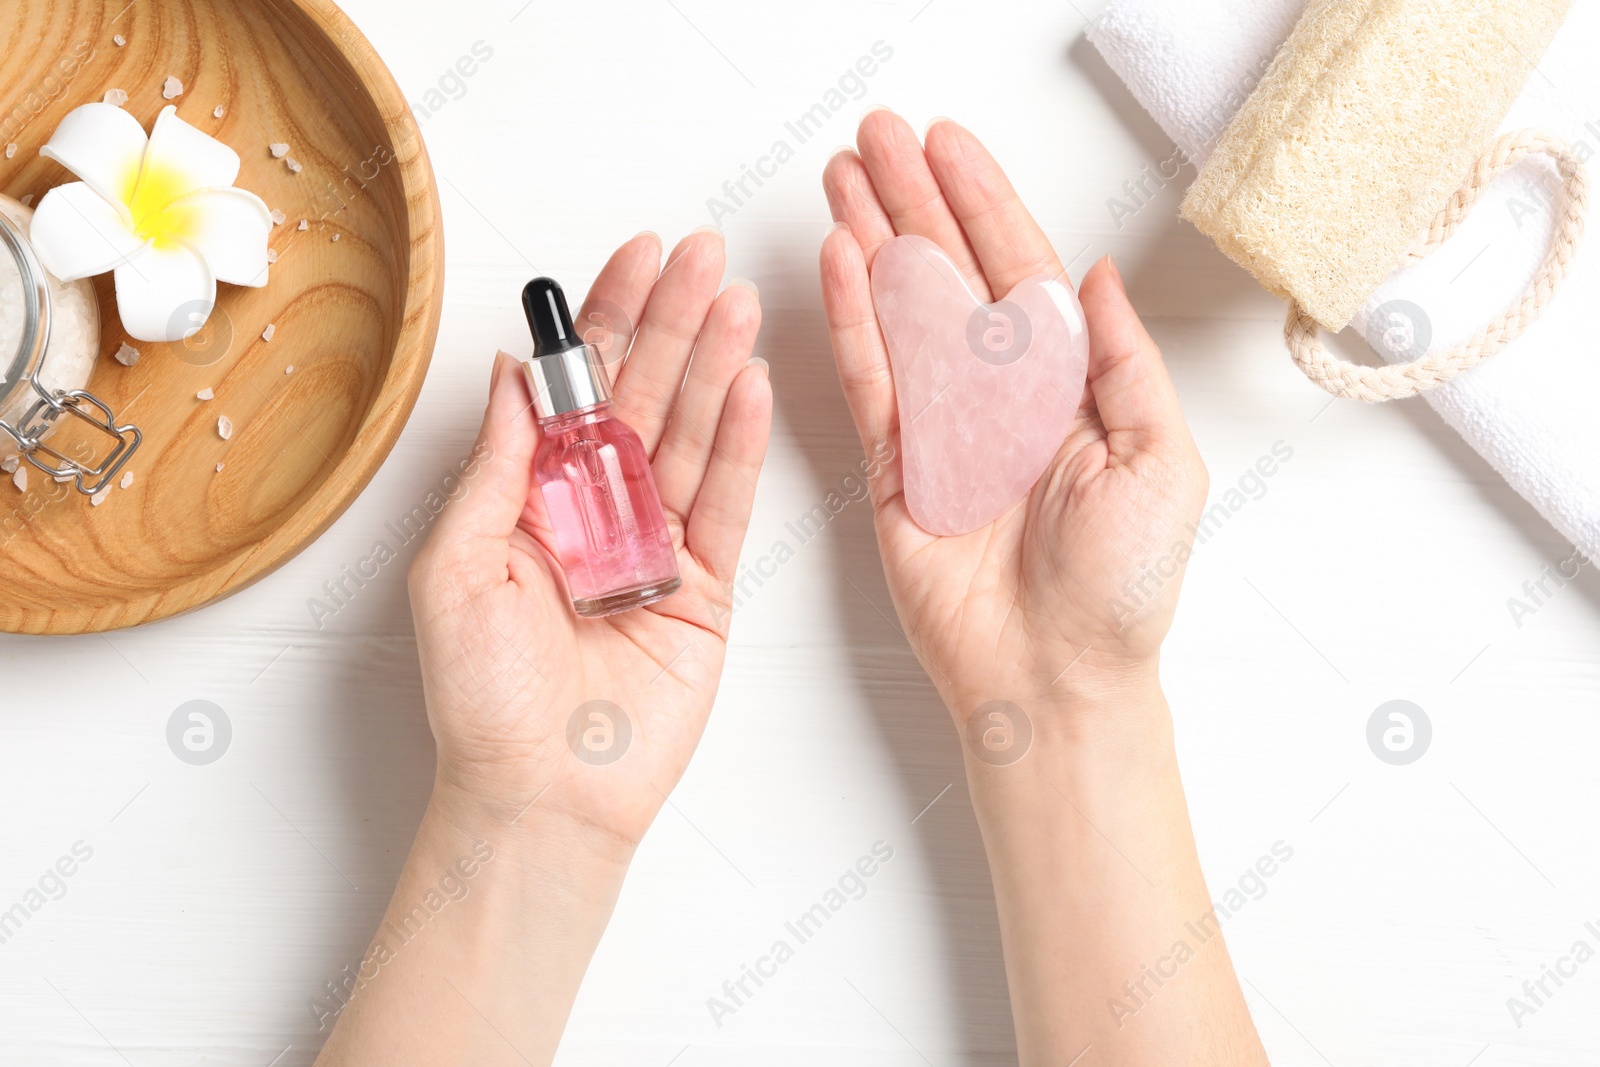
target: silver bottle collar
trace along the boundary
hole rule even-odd
[[[611,399],[609,382],[599,349],[593,345],[586,344],[547,355],[536,355],[522,362],[533,398],[534,412],[539,419],[546,419],[597,405]]]

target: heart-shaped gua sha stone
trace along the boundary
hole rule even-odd
[[[932,240],[904,234],[890,240],[877,253],[870,275],[876,313],[887,343],[898,404],[905,500],[912,519],[928,533],[945,536],[965,534],[986,525],[1027,495],[1056,454],[1077,413],[1085,385],[1088,352],[1087,327],[1073,288],[1043,274],[1020,281],[1003,299],[985,305],[975,295],[952,260]]]

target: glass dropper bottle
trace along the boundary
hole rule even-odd
[[[630,610],[666,598],[681,586],[674,547],[645,448],[637,434],[613,413],[608,376],[599,349],[577,337],[562,287],[551,278],[537,278],[524,287],[523,304],[534,340],[534,356],[524,364],[541,433],[533,466],[577,615],[593,618]]]

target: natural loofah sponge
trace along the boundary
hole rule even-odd
[[[1296,300],[1323,328],[1341,330],[1404,256],[1422,242],[1425,231],[1497,129],[1566,15],[1573,0],[1313,0],[1187,194],[1180,212],[1272,292]]]

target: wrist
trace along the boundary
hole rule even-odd
[[[636,849],[635,842],[553,806],[542,805],[537,794],[524,804],[515,806],[491,800],[440,775],[436,777],[426,822],[434,822],[465,839],[489,841],[497,851],[503,852],[513,865],[529,869],[557,867],[589,878],[622,881]]]
[[[970,793],[979,812],[1026,814],[1063,808],[1063,798],[1074,804],[1098,804],[1098,798],[1125,796],[1142,782],[1171,780],[1176,761],[1171,715],[1154,671],[1115,678],[1080,679],[1070,690],[1024,692],[1020,699],[971,702],[953,709],[961,736]]]
[[[1136,812],[1183,803],[1170,711],[1158,684],[1152,681],[1136,685],[1108,686],[1091,694],[1080,690],[1068,696],[1038,697],[1025,707],[1018,702],[1011,710],[1019,719],[1009,725],[995,718],[995,709],[976,709],[961,726],[969,792],[993,860],[1032,853],[1067,829],[1102,826]]]
[[[952,685],[945,691],[945,702],[964,740],[969,763],[1004,768],[1018,762],[1036,748],[1046,754],[1086,748],[1112,752],[1119,750],[1141,751],[1156,743],[1170,743],[1171,719],[1159,679],[1158,663],[1153,659],[1119,666],[1069,669],[1048,680],[1032,675],[987,680],[980,686]]]

